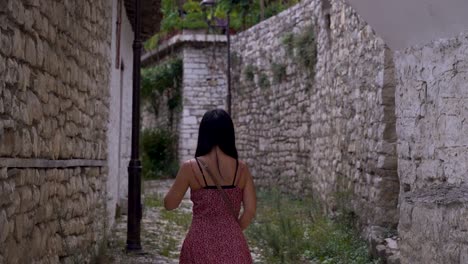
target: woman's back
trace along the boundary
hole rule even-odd
[[[195,155],[196,158],[183,163],[177,175],[174,183],[164,199],[164,206],[168,211],[178,207],[189,187],[191,192],[191,198],[194,204],[192,224],[183,245],[180,258],[180,263],[202,263],[206,264],[215,263],[252,263],[247,243],[242,232],[250,223],[255,215],[256,207],[256,196],[252,176],[244,163],[238,161],[238,155],[235,143],[235,136],[233,123],[228,113],[221,109],[217,109],[206,112],[200,124],[197,147]],[[243,208],[242,216],[238,217],[242,204]]]
[[[220,162],[219,170],[224,177],[219,182],[229,201],[224,200],[223,195],[214,182],[207,170],[202,164],[207,166],[209,171],[213,174],[213,164],[209,165],[209,157],[200,157],[189,161],[195,181],[191,187],[191,199],[193,203],[193,214],[192,223],[183,245],[180,258],[180,263],[252,263],[252,261],[246,240],[243,235],[241,227],[238,222],[238,218],[243,198],[243,190],[239,185],[242,168],[240,170],[238,161],[234,161],[234,167],[229,165],[229,159],[220,158],[220,161],[224,161],[228,165],[224,166],[224,162]],[[230,172],[232,175],[225,175]]]

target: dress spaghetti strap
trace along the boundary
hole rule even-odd
[[[235,186],[235,182],[238,170],[238,167],[239,163],[237,158],[236,161],[236,167],[234,177],[232,184],[232,186]]]
[[[208,186],[208,183],[206,183],[205,174],[205,172],[204,174],[201,166],[200,165],[200,161],[199,163],[197,158],[194,159],[197,161],[198,167],[200,170],[203,177],[203,181],[205,181],[205,187]]]

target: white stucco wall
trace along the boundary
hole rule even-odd
[[[126,199],[128,192],[128,177],[127,168],[130,157],[131,145],[132,83],[133,59],[132,43],[133,41],[133,33],[130,22],[126,14],[124,7],[122,5],[122,23],[120,41],[120,59],[123,64],[122,68],[116,70],[116,54],[117,42],[116,35],[118,0],[113,0],[112,25],[111,62],[111,72],[109,108],[108,141],[108,157],[109,175],[107,183],[108,203],[107,203],[111,226],[115,216],[116,206]]]

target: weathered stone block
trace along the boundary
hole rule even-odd
[[[21,29],[16,29],[14,30],[13,39],[13,48],[12,55],[19,59],[24,59],[24,54],[25,40],[23,35],[20,30]]]
[[[4,167],[3,167],[1,168],[0,169],[0,180],[3,180],[8,178],[9,177],[8,172],[8,168]]]
[[[0,210],[0,244],[3,244],[5,241],[9,234],[9,225],[6,212],[5,210]]]
[[[22,186],[24,187],[17,188],[18,193],[19,192],[21,200],[21,212],[25,212],[31,209],[33,204],[32,193],[32,192],[31,188],[27,186]]]
[[[468,240],[466,235],[458,236],[458,239],[454,240],[453,234],[460,233],[466,233],[464,227],[460,225],[460,220],[468,217],[468,187],[458,187],[446,184],[434,186],[430,188],[417,190],[403,195],[401,201],[399,233],[401,237],[401,251],[402,263],[460,263],[461,250],[460,243],[465,244]]]
[[[387,156],[380,155],[378,159],[378,162],[377,167],[383,169],[396,169],[397,167],[397,157]]]
[[[19,263],[20,257],[23,254],[22,249],[18,244],[13,237],[10,237],[5,243],[5,258],[7,263]]]
[[[7,73],[6,73],[4,81],[8,84],[15,84],[18,82],[19,76],[18,67],[19,67],[17,62],[11,59],[8,59],[6,62]],[[10,95],[8,94],[5,95],[6,98],[11,100],[11,97],[9,96],[7,97],[6,95]],[[12,106],[8,106],[8,108],[10,107]]]
[[[0,34],[0,45],[1,49],[0,53],[2,53],[7,57],[11,55],[13,48],[13,37],[9,34],[3,32],[1,33]],[[1,21],[2,21],[1,17],[0,20]],[[0,67],[1,69],[1,65]],[[1,70],[0,72],[2,72]]]

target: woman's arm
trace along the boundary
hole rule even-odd
[[[166,195],[164,199],[164,207],[168,210],[172,210],[177,208],[180,204],[189,186],[189,177],[191,174],[191,170],[189,161],[183,163],[177,175],[174,183],[171,188]]]
[[[244,230],[248,227],[255,215],[256,211],[256,193],[252,175],[251,174],[246,165],[244,165],[245,167],[244,177],[246,178],[246,182],[244,187],[243,198],[243,213],[239,219],[239,223],[242,230]]]

